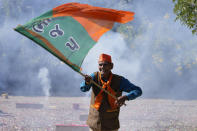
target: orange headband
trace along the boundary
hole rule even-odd
[[[106,54],[101,54],[99,58],[99,61],[103,61],[101,62],[105,61],[111,63],[112,63],[111,56]]]

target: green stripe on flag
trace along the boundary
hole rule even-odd
[[[60,17],[42,20],[40,23],[33,21],[28,23],[22,27],[20,26],[15,29],[17,31],[31,39],[49,51],[60,59],[66,62],[56,51],[55,53],[53,48],[46,45],[46,41],[44,41],[40,38],[42,38],[46,39],[49,43],[67,59],[69,59],[69,61],[73,64],[66,63],[70,66],[77,71],[79,71],[79,66],[80,68],[83,61],[83,60],[87,54],[90,49],[94,46],[96,42],[92,39],[82,25],[70,16],[65,16],[67,17]],[[33,35],[26,30],[30,30],[36,33],[37,36]],[[72,66],[75,65],[77,66]]]
[[[53,16],[53,10],[51,10],[45,13],[40,16],[33,19],[27,23],[25,24],[28,25],[30,24],[31,26],[32,22],[36,23],[40,23],[39,22],[44,20],[47,19],[54,17]]]

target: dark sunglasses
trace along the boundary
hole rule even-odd
[[[109,63],[101,63],[103,64],[99,64],[99,66],[106,66],[111,64]]]

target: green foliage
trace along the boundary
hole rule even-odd
[[[197,34],[197,0],[173,0],[173,1],[175,4],[174,8],[174,12],[177,16],[175,20],[180,20],[182,24],[186,25],[187,27],[191,29],[193,34]]]

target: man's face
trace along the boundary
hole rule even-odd
[[[99,61],[98,64],[99,70],[101,74],[102,77],[105,77],[109,75],[111,71],[112,67],[113,69],[113,64],[105,61]]]

